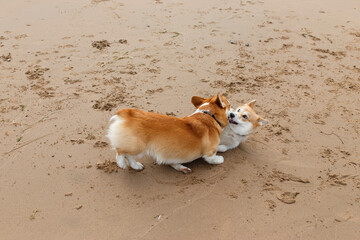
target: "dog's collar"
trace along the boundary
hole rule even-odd
[[[210,115],[219,125],[221,128],[222,126],[222,125],[216,118],[213,114],[206,110],[201,110],[200,112]]]

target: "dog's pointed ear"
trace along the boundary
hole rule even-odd
[[[191,100],[192,104],[197,108],[199,108],[203,103],[205,99],[201,97],[197,96],[193,96]]]
[[[251,108],[254,109],[254,106],[256,102],[256,100],[254,100],[250,101],[247,105]]]
[[[267,120],[260,117],[259,118],[257,121],[257,123],[261,126],[265,125],[269,122]]]
[[[220,93],[221,92],[218,92],[217,97],[215,103],[216,101],[216,104],[222,108],[225,108],[226,107],[224,103],[223,102],[222,97]]]

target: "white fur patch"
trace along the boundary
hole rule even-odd
[[[252,133],[253,129],[253,124],[251,122],[239,120],[235,120],[239,123],[237,125],[233,124],[229,124],[230,128],[234,131],[234,133],[241,135],[248,135]]]
[[[117,115],[115,115],[110,118],[110,125],[107,136],[109,139],[113,148],[115,149],[117,145],[118,146],[119,146],[120,140],[119,136],[123,135],[121,133],[123,127],[122,126],[124,122],[124,120],[120,117]]]
[[[118,155],[116,152],[116,158],[117,164],[120,168],[125,169],[127,168],[126,159],[125,161],[125,156],[123,155]]]
[[[199,107],[195,112],[188,116],[191,116],[197,113],[201,112],[201,108],[205,106],[209,105],[209,103],[205,103],[200,106]]]
[[[128,162],[131,168],[137,170],[142,170],[144,167],[141,163],[137,162],[133,156],[126,155]]]
[[[230,127],[231,126],[228,126],[224,128],[220,138],[220,144],[218,147],[218,151],[220,152],[224,152],[230,149],[233,149],[240,145],[239,144],[247,139],[247,136],[240,135],[235,133]]]
[[[224,162],[224,160],[223,156],[219,156],[215,154],[209,157],[205,156],[204,157],[205,161],[209,163],[210,164],[220,164]]]
[[[117,115],[115,115],[111,117],[109,121],[111,122],[118,118],[121,118]]]

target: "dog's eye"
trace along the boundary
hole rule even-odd
[[[248,116],[244,114],[242,117],[245,119],[249,118],[248,117]]]
[[[240,112],[241,109],[238,109],[237,112]]]

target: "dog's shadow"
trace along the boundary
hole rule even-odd
[[[205,160],[201,158],[197,159],[190,163],[184,164],[192,170],[192,172],[187,174],[177,171],[168,165],[158,165],[154,163],[154,159],[148,156],[146,156],[137,160],[145,165],[145,169],[141,171],[137,171],[130,169],[119,169],[111,178],[118,182],[121,181],[121,188],[125,187],[133,189],[130,191],[143,191],[145,189],[157,188],[155,187],[159,185],[172,186],[178,186],[182,187],[190,185],[194,185],[204,183],[213,182],[224,177],[230,169],[225,166],[226,163],[215,165],[208,164]]]
[[[127,186],[133,189],[143,190],[145,188],[151,188],[157,185],[178,186],[184,186],[197,184],[217,181],[217,180],[226,178],[230,171],[237,171],[237,169],[247,162],[257,161],[257,159],[263,157],[258,147],[252,146],[255,144],[245,142],[240,144],[237,148],[229,150],[223,153],[216,153],[219,155],[224,157],[224,163],[217,165],[208,164],[202,157],[184,165],[192,169],[191,173],[187,174],[177,171],[168,165],[159,165],[155,164],[155,160],[148,155],[136,160],[144,164],[145,169],[141,171],[137,171],[130,169],[118,169],[118,172],[114,176],[114,178],[121,178],[115,181],[120,181]]]

